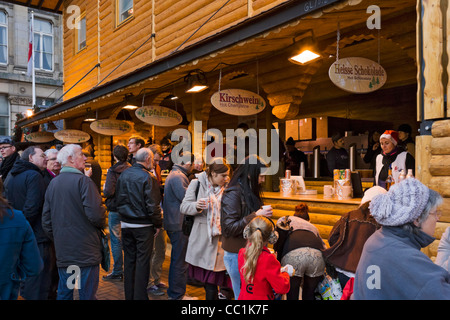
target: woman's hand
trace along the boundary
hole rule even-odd
[[[207,208],[208,200],[209,199],[204,198],[197,200],[197,204],[196,207],[198,211],[199,211],[203,210]]]
[[[259,216],[263,216],[268,218],[272,217],[273,213],[273,209],[271,208],[267,209],[269,208],[263,209],[263,208],[256,211],[256,215]]]

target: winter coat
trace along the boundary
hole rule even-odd
[[[22,213],[16,210],[13,211],[9,210],[0,223],[0,300],[16,300],[18,297],[20,282],[28,277],[37,276],[41,271],[43,267],[43,263],[32,228]]]
[[[174,165],[171,171],[165,180],[163,209],[164,215],[164,229],[167,231],[182,231],[182,226],[183,216],[180,212],[180,206],[185,196],[186,191],[189,185],[188,171],[179,165]]]
[[[106,224],[106,211],[102,203],[101,197],[94,182],[80,171],[74,168],[68,167],[63,167],[59,175],[51,181],[46,192],[42,220],[43,229],[54,242],[55,246],[57,263],[57,267],[67,267],[71,265],[76,265],[80,267],[96,266],[100,264],[102,257],[102,248],[99,229],[104,228]]]
[[[42,228],[42,212],[46,188],[46,184],[44,180],[43,173],[37,166],[30,162],[18,158],[5,181],[5,195],[12,207],[17,210],[22,211],[24,215],[29,222],[35,234],[37,242],[40,243],[49,241]]]
[[[157,228],[162,228],[162,217],[160,204],[161,200],[159,185],[154,175],[149,172],[144,166],[137,162],[121,173],[116,185],[116,193],[117,209],[123,222],[135,224],[150,224]]]
[[[245,247],[246,241],[243,237],[243,231],[245,227],[256,215],[256,213],[251,211],[247,204],[245,202],[245,198],[240,185],[239,184],[226,188],[222,197],[221,212],[222,242],[222,246],[225,251],[233,253],[238,253],[240,249]]]
[[[14,165],[17,160],[21,158],[20,157],[17,151],[9,156],[4,158],[0,165],[0,174],[3,181],[3,183],[6,179],[8,175],[8,174]]]
[[[400,227],[388,227],[384,226],[372,235],[366,242],[355,274],[353,298],[359,300],[450,300],[450,275],[448,271],[435,264],[420,250],[433,242],[434,238],[421,231],[417,234],[407,231]]]
[[[193,215],[195,218],[191,233],[189,239],[186,255],[186,262],[192,265],[200,267],[207,270],[216,271],[222,271],[226,270],[223,261],[224,252],[221,246],[221,236],[215,236],[210,239],[208,235],[208,224],[207,217],[208,209],[204,210],[198,211],[196,207],[197,203],[197,199],[207,198],[207,175],[205,171],[197,175],[198,179],[192,180],[187,190],[183,201],[180,207],[181,214],[188,215]],[[198,196],[195,195],[196,189],[199,182]]]
[[[105,204],[109,212],[110,211],[117,212],[117,204],[115,194],[116,184],[119,177],[122,172],[132,166],[127,162],[118,162],[108,169],[104,186],[103,190],[103,194],[106,199]]]
[[[245,263],[245,253],[246,249],[244,248],[239,251],[238,258],[238,265],[240,272],[241,284],[241,288],[238,300],[274,300],[274,292],[280,294],[286,294],[290,289],[290,278],[288,274],[280,271],[281,267],[280,263],[268,249],[264,247],[257,261],[256,268],[252,283],[246,283],[243,272],[241,270]]]
[[[368,208],[365,209],[359,208],[348,213],[341,217],[331,230],[328,241],[331,247],[322,252],[325,260],[333,266],[348,272],[355,273],[364,245],[367,240],[379,227],[375,219],[371,216]]]

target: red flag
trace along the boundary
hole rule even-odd
[[[32,23],[31,21],[30,28],[29,47],[28,54],[27,76],[31,76],[33,71],[33,63],[32,59],[33,55],[33,32]]]

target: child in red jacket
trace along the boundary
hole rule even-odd
[[[278,235],[274,228],[274,223],[266,217],[258,216],[251,221],[246,227],[244,231],[244,236],[247,240],[247,244],[245,248],[240,249],[238,256],[238,263],[241,280],[241,288],[238,300],[274,300],[274,292],[278,294],[284,294],[288,292],[290,288],[290,278],[293,274],[294,270],[292,266],[287,265],[281,269],[281,265],[274,255],[270,253],[269,249],[266,247],[268,243],[274,244],[278,239]]]

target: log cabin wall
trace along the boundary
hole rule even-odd
[[[231,0],[203,27],[186,42],[187,38],[225,3],[224,1],[203,0],[199,1],[173,0],[133,0],[133,15],[120,24],[116,22],[116,0],[100,0],[94,1],[74,0],[64,2],[64,21],[68,20],[74,11],[68,11],[69,6],[79,6],[81,15],[86,17],[86,47],[78,52],[76,48],[76,30],[68,24],[64,24],[64,91],[70,88],[99,62],[101,66],[93,71],[80,83],[64,96],[65,101],[93,88],[97,83],[105,79],[102,84],[127,74],[154,61],[170,54],[182,45],[185,47],[241,22],[244,20],[288,1],[260,0]],[[118,67],[132,52],[138,49],[130,58]],[[155,38],[150,38],[153,33]]]
[[[427,122],[423,126],[424,134],[416,138],[416,166],[417,172],[416,177],[432,189],[438,192],[445,198],[441,207],[442,215],[437,225],[435,236],[438,240],[422,250],[432,258],[437,254],[438,241],[443,233],[450,225],[450,124],[447,98],[449,90],[448,71],[444,72],[444,66],[448,64],[448,55],[450,51],[450,46],[446,36],[450,31],[450,24],[448,23],[450,6],[438,0],[417,1],[417,55],[422,64],[417,73],[418,88],[417,93],[417,120]],[[431,127],[431,136],[427,127]],[[447,42],[447,47],[443,45]]]

